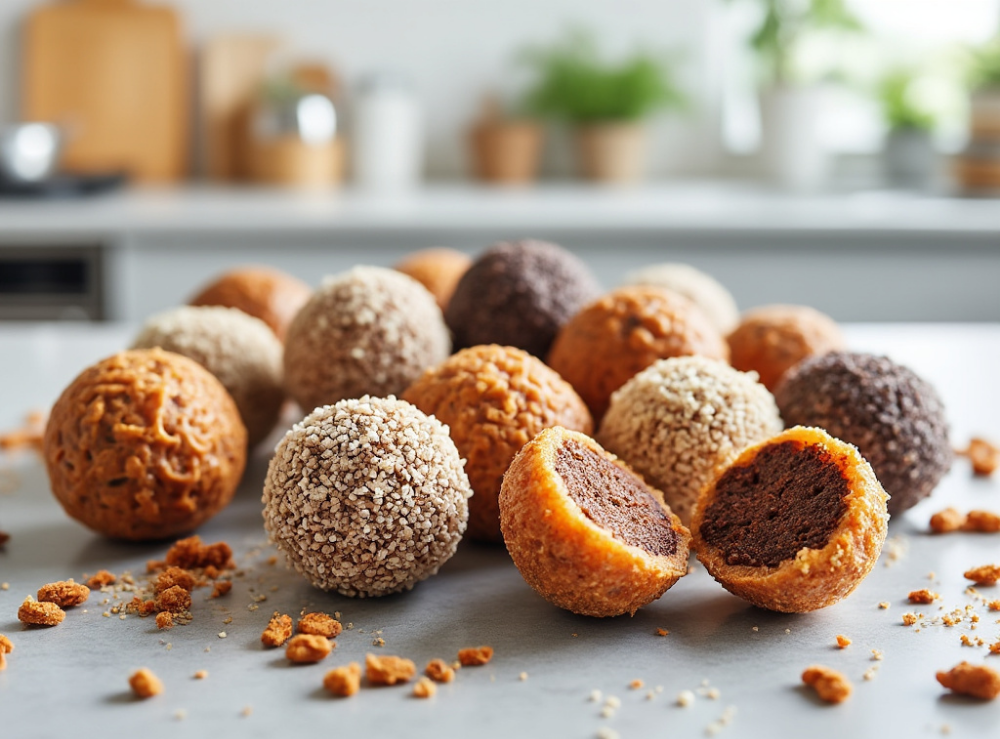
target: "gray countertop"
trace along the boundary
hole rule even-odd
[[[935,736],[948,727],[954,736],[995,736],[1000,706],[946,696],[933,674],[964,660],[1000,664],[984,647],[961,647],[960,635],[1000,640],[999,614],[978,605],[979,626],[906,628],[900,616],[911,609],[937,616],[939,606],[910,607],[906,593],[925,586],[940,592],[946,611],[971,604],[961,572],[997,557],[997,536],[925,534],[929,514],[947,505],[1000,510],[1000,480],[973,480],[966,462],[960,459],[932,498],[890,524],[895,559],[885,553],[873,573],[848,600],[817,613],[793,616],[763,612],[724,592],[697,563],[692,574],[634,617],[599,620],[577,617],[550,606],[525,584],[502,549],[465,545],[440,573],[406,594],[375,600],[353,600],[317,591],[280,564],[270,567],[260,519],[259,491],[267,460],[266,451],[254,458],[235,502],[198,532],[206,541],[230,541],[245,572],[227,597],[209,602],[203,590],[195,594],[194,623],[158,633],[152,619],[103,618],[99,592],[52,630],[23,630],[15,618],[21,600],[44,583],[102,569],[142,571],[146,559],[162,556],[166,545],[128,545],[106,541],[66,518],[52,498],[40,462],[30,453],[0,455],[0,527],[13,536],[0,558],[0,628],[17,646],[0,678],[0,713],[5,736],[140,735],[144,737],[195,736],[516,736],[593,737],[605,726],[625,737],[702,736],[732,706],[732,719],[717,735],[736,737],[833,737]],[[955,443],[964,443],[972,432],[1000,437],[1000,325],[852,325],[847,330],[853,348],[885,353],[915,369],[938,387],[949,409]],[[9,327],[0,328],[0,428],[16,427],[28,410],[45,408],[85,365],[124,346],[131,332],[123,326]],[[326,670],[372,651],[411,657],[421,667],[432,657],[453,659],[459,647],[492,644],[497,654],[488,666],[464,669],[430,701],[413,699],[408,687],[365,689],[351,700],[330,699],[320,687]],[[354,627],[340,636],[334,654],[320,665],[290,667],[280,651],[262,651],[258,637],[273,609],[296,615],[304,608],[337,611]],[[814,662],[843,670],[854,683],[855,695],[841,706],[823,706],[798,682],[801,671]],[[135,701],[128,692],[127,676],[140,665],[153,669],[165,683],[166,693],[147,701]],[[703,681],[720,692],[716,700],[700,694],[688,709],[674,702],[680,690],[698,691]],[[594,689],[622,701],[612,718],[601,717],[603,703],[587,702]],[[843,652],[833,647],[836,634],[846,634],[854,643]],[[375,630],[380,630],[386,646],[372,647]],[[260,593],[268,597],[254,612],[248,608]],[[191,678],[200,668],[210,673],[203,682]],[[635,678],[645,681],[642,690],[628,688]],[[862,675],[877,666],[872,681]]]

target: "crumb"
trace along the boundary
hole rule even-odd
[[[973,581],[978,585],[995,585],[1000,579],[1000,566],[992,564],[977,567],[966,571],[963,575],[965,578]]]
[[[17,614],[18,619],[26,625],[50,627],[61,623],[65,617],[65,613],[56,603],[46,602],[38,602],[29,596],[21,605]]]
[[[863,674],[864,680],[868,681],[872,681],[875,677],[878,670],[879,665],[876,664],[869,667]]]
[[[299,634],[288,640],[286,647],[286,658],[295,663],[316,663],[327,657],[336,645],[324,636],[308,634]]]
[[[679,706],[684,707],[688,707],[693,704],[695,700],[695,696],[693,692],[689,690],[683,690],[678,695],[676,701]]]
[[[7,532],[0,531],[0,549],[4,548],[6,544],[10,541],[10,536]]]
[[[621,700],[616,696],[609,696],[605,701],[604,705],[609,708],[616,710],[621,707]]]
[[[394,685],[399,682],[407,682],[413,677],[416,671],[415,665],[411,660],[393,656],[378,656],[369,652],[366,656],[366,675],[369,682],[373,685]]]
[[[620,739],[620,734],[612,728],[608,727],[602,727],[598,729],[596,735],[596,739]]]
[[[156,616],[155,622],[158,629],[163,630],[168,630],[174,627],[174,621],[173,614],[168,611],[161,611]]]
[[[927,589],[913,590],[908,595],[908,599],[911,604],[930,604],[941,597],[940,594],[934,592]]]
[[[66,608],[76,606],[86,601],[91,591],[87,586],[76,583],[72,580],[55,582],[44,585],[37,591],[37,601],[53,603],[62,608]]]
[[[907,626],[912,626],[917,622],[918,618],[916,614],[910,613],[905,613],[902,617],[902,623]]]
[[[949,671],[939,671],[936,675],[938,682],[944,687],[954,692],[985,700],[994,700],[1000,693],[1000,673],[987,666],[979,665],[973,665],[964,661]]]
[[[629,684],[629,688],[633,690],[640,689],[644,687],[644,681],[640,679],[633,679]]]
[[[879,609],[885,610],[889,609],[890,605],[890,603],[886,601],[883,601],[878,604]]]
[[[14,650],[14,646],[11,640],[6,636],[0,633],[0,654],[6,654],[10,653]]]
[[[852,644],[852,640],[844,635],[836,635],[836,643],[839,649],[843,649]]]
[[[615,709],[608,706],[604,706],[601,711],[600,714],[602,718],[609,718],[613,717],[615,713]]]
[[[213,598],[219,598],[229,593],[232,588],[232,582],[228,580],[218,580],[213,583],[213,591],[210,597]]]
[[[462,666],[478,666],[487,664],[492,658],[494,651],[492,647],[488,646],[465,648],[458,651],[458,659]]]
[[[272,555],[265,563],[269,566],[274,566],[276,565],[278,560],[277,556]]]
[[[996,612],[1000,611],[1000,599],[994,600],[987,603],[988,610],[992,612]]]
[[[185,719],[187,715],[186,710],[182,709],[178,709],[174,714],[174,718],[179,721]]]
[[[208,676],[208,670],[199,670],[194,673],[193,678],[197,680],[205,680]]]
[[[666,636],[670,634],[669,630],[662,628],[657,628],[656,631],[656,635],[661,636]]]
[[[264,646],[269,648],[280,647],[292,636],[292,620],[290,616],[276,612],[261,635],[261,641]]]
[[[306,614],[299,619],[297,626],[297,633],[323,636],[329,638],[336,638],[342,631],[342,627],[341,623],[325,613],[316,612]]]
[[[932,515],[929,522],[930,530],[934,533],[938,534],[949,533],[960,530],[966,522],[966,517],[953,507],[949,507]]]
[[[227,638],[228,635],[226,631],[222,631],[217,634],[217,638],[223,639]]]
[[[991,654],[1000,655],[1000,641],[998,641],[989,645],[989,651]]]
[[[195,578],[192,574],[185,570],[175,566],[169,566],[157,576],[154,584],[155,592],[159,594],[174,587],[178,587],[189,592],[195,588],[196,584]]]
[[[223,620],[223,624],[228,625],[229,625],[233,622],[233,618],[230,616]]]
[[[129,677],[129,685],[137,697],[145,699],[163,693],[164,686],[154,673],[147,668],[141,668]]]
[[[10,587],[8,582],[2,582],[4,583],[0,583],[0,590],[6,591],[9,590],[9,586]]]
[[[117,579],[116,576],[107,570],[102,569],[88,579],[86,584],[87,584],[89,588],[98,590],[104,587],[115,583]]]
[[[154,602],[155,611],[168,611],[174,614],[178,614],[183,613],[189,610],[192,602],[191,592],[178,585],[173,585],[158,594]]]
[[[372,646],[381,647],[385,647],[385,642],[382,637],[378,637],[372,640]]]
[[[1000,448],[983,438],[975,437],[970,440],[969,446],[966,450],[958,452],[970,459],[974,476],[990,476],[1000,465]]]
[[[877,649],[872,649],[871,652],[873,661],[882,661],[884,656],[882,651]]]
[[[523,682],[528,680],[528,673],[524,671],[522,671],[519,675],[518,679]]]
[[[841,673],[825,666],[815,665],[806,669],[802,674],[801,678],[804,683],[814,689],[821,700],[831,703],[841,703],[850,696],[853,688],[848,679]]]
[[[412,693],[414,697],[423,699],[432,697],[437,693],[437,688],[434,682],[425,676],[421,676],[414,685]]]
[[[596,690],[592,690],[588,697],[588,702],[596,703],[601,701],[602,695],[600,690],[594,689]]]
[[[246,717],[250,717],[253,712],[252,706],[248,706],[244,707],[241,712],[241,716]]]
[[[968,514],[961,530],[965,531],[983,533],[995,533],[1000,532],[1000,515],[984,510],[972,510]]]
[[[334,668],[325,675],[323,682],[325,688],[334,695],[342,697],[348,697],[357,693],[360,688],[361,667],[357,662],[352,662],[347,665]]]
[[[447,683],[451,682],[455,676],[455,671],[441,659],[433,659],[427,665],[424,672],[426,676],[438,682]]]
[[[218,569],[233,569],[232,551],[228,544],[221,542],[209,545],[203,545],[198,535],[177,541],[167,552],[164,563],[168,566],[174,566],[184,569],[205,568],[214,567]]]

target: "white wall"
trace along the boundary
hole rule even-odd
[[[717,17],[721,0],[456,0],[174,0],[171,4],[182,11],[192,45],[218,32],[259,31],[282,33],[308,56],[321,58],[334,65],[349,85],[368,70],[402,69],[414,80],[425,109],[428,128],[428,171],[435,176],[455,176],[465,171],[463,130],[475,112],[482,94],[488,87],[504,87],[511,76],[510,57],[525,43],[549,41],[571,22],[595,28],[610,52],[625,52],[634,43],[677,50],[683,85],[692,99],[688,111],[654,120],[650,169],[653,174],[704,174],[715,170],[719,161],[717,93],[719,77],[713,46],[719,42]],[[0,0],[0,121],[17,119],[17,30],[23,16],[39,0]],[[547,171],[558,174],[568,166],[557,145],[550,149]]]

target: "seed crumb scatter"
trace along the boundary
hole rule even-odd
[[[851,695],[853,688],[849,680],[841,673],[831,668],[819,665],[814,665],[806,669],[802,674],[801,678],[803,683],[813,688],[821,700],[835,704],[843,702]]]

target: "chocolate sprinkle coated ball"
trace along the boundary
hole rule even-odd
[[[294,567],[316,587],[349,596],[380,596],[409,589],[436,572],[454,553],[466,527],[471,491],[461,458],[444,425],[403,400],[365,397],[319,408],[290,430],[279,444],[267,472],[263,494],[265,528],[276,545],[286,553]]]
[[[719,332],[725,335],[734,329],[739,321],[739,312],[735,300],[729,291],[712,276],[690,265],[679,263],[664,263],[646,266],[626,276],[624,283],[628,285],[645,285],[669,289],[686,297],[700,307],[711,320]]]
[[[450,354],[450,341],[439,308],[430,293],[415,280],[394,270],[376,267],[357,267],[347,272],[327,279],[293,321],[285,344],[284,367],[287,391],[305,411],[335,402],[368,394],[381,396],[400,393],[422,374],[424,370],[443,361]]]
[[[597,439],[606,449],[622,458],[653,486],[663,492],[666,502],[685,524],[690,521],[694,504],[702,487],[710,481],[717,467],[730,461],[745,447],[774,435],[783,428],[774,399],[752,374],[738,372],[720,360],[691,356],[660,360],[633,378],[612,396],[610,407],[601,424]]]
[[[579,259],[559,246],[541,241],[526,240],[515,242],[502,242],[493,246],[477,259],[460,280],[445,313],[446,322],[454,335],[456,347],[461,348],[482,344],[497,344],[518,347],[537,357],[546,355],[559,329],[584,305],[598,295],[599,289],[590,271]]]
[[[887,358],[859,353],[836,352],[808,359],[791,370],[777,390],[776,399],[786,424],[817,426],[825,429],[832,435],[856,446],[871,465],[890,498],[888,508],[892,516],[905,511],[930,494],[950,467],[953,458],[943,404],[932,386],[905,367],[896,364]]]

